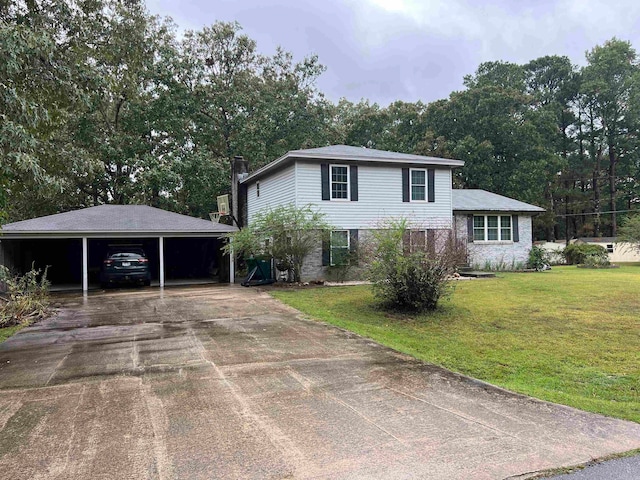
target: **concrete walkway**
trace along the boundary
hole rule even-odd
[[[57,316],[21,332],[0,346],[0,470],[3,479],[53,479],[366,478],[501,479],[550,468],[578,464],[596,457],[640,447],[640,426],[538,401],[488,387],[396,353],[364,339],[329,326],[297,318],[299,314],[256,290],[237,287],[203,286],[192,288],[148,289],[56,297],[61,306]]]

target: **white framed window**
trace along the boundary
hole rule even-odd
[[[411,201],[426,201],[427,199],[426,192],[427,194],[427,171],[423,169],[410,169],[410,181]]]
[[[260,183],[258,180],[256,183],[256,197],[260,197]]]
[[[473,241],[512,241],[512,217],[509,215],[474,215],[473,220]]]
[[[349,168],[345,165],[330,165],[330,180],[331,200],[349,200],[349,193],[350,189],[349,178]]]
[[[331,232],[330,251],[330,266],[336,266],[348,264],[348,258],[350,250],[350,236],[348,230],[335,230]]]

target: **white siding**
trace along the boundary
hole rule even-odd
[[[450,228],[452,224],[452,185],[451,170],[447,168],[435,168],[435,202],[402,202],[402,167],[395,166],[358,165],[359,201],[323,201],[321,194],[321,171],[320,162],[313,163],[297,161],[297,206],[313,205],[326,215],[327,222],[337,227],[348,229],[364,229],[377,226],[381,220],[391,217],[407,217],[418,226]]]
[[[256,181],[249,185],[247,191],[247,216],[248,223],[251,223],[254,215],[260,210],[273,208],[281,205],[292,204],[296,203],[295,165],[291,165],[283,169],[263,178],[258,181],[260,185],[260,193],[259,198],[256,193]]]

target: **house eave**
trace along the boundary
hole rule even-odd
[[[453,209],[453,214],[465,214],[487,212],[506,212],[516,214],[525,214],[534,215],[543,213],[547,210],[542,209],[536,210],[519,209],[515,209],[483,208],[476,208],[472,209]]]
[[[128,231],[25,231],[0,231],[0,240],[24,239],[81,238],[147,238],[170,237],[196,237],[205,238],[220,237],[232,232],[238,231],[236,227],[230,227],[229,231],[173,231],[169,230],[163,231],[136,230]]]
[[[437,166],[452,167],[450,168],[464,166],[464,161],[452,159],[448,159],[433,157],[418,157],[410,159],[387,158],[383,157],[375,158],[355,155],[337,154],[308,153],[297,151],[292,151],[262,167],[240,181],[241,184],[249,183],[258,179],[264,176],[269,172],[277,169],[296,159],[311,160],[323,160],[380,164],[409,165]]]

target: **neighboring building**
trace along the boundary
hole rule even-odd
[[[405,154],[340,145],[292,151],[247,176],[239,178],[242,202],[240,217],[242,223],[250,223],[259,210],[290,204],[300,207],[310,205],[325,214],[327,222],[337,227],[332,236],[334,244],[324,248],[320,247],[305,261],[304,279],[325,278],[327,266],[332,262],[332,249],[348,248],[368,231],[379,228],[381,222],[390,217],[406,217],[411,221],[413,229],[428,242],[430,230],[451,229],[459,240],[468,242],[470,263],[480,266],[510,266],[525,262],[532,244],[531,216],[545,210],[541,208],[481,190],[453,190],[452,185],[452,169],[465,164],[459,160]]]
[[[609,255],[609,260],[613,263],[640,262],[640,251],[632,244],[625,242],[618,242],[615,237],[582,237],[569,242],[578,244],[582,243],[595,244],[599,245],[605,248]]]

